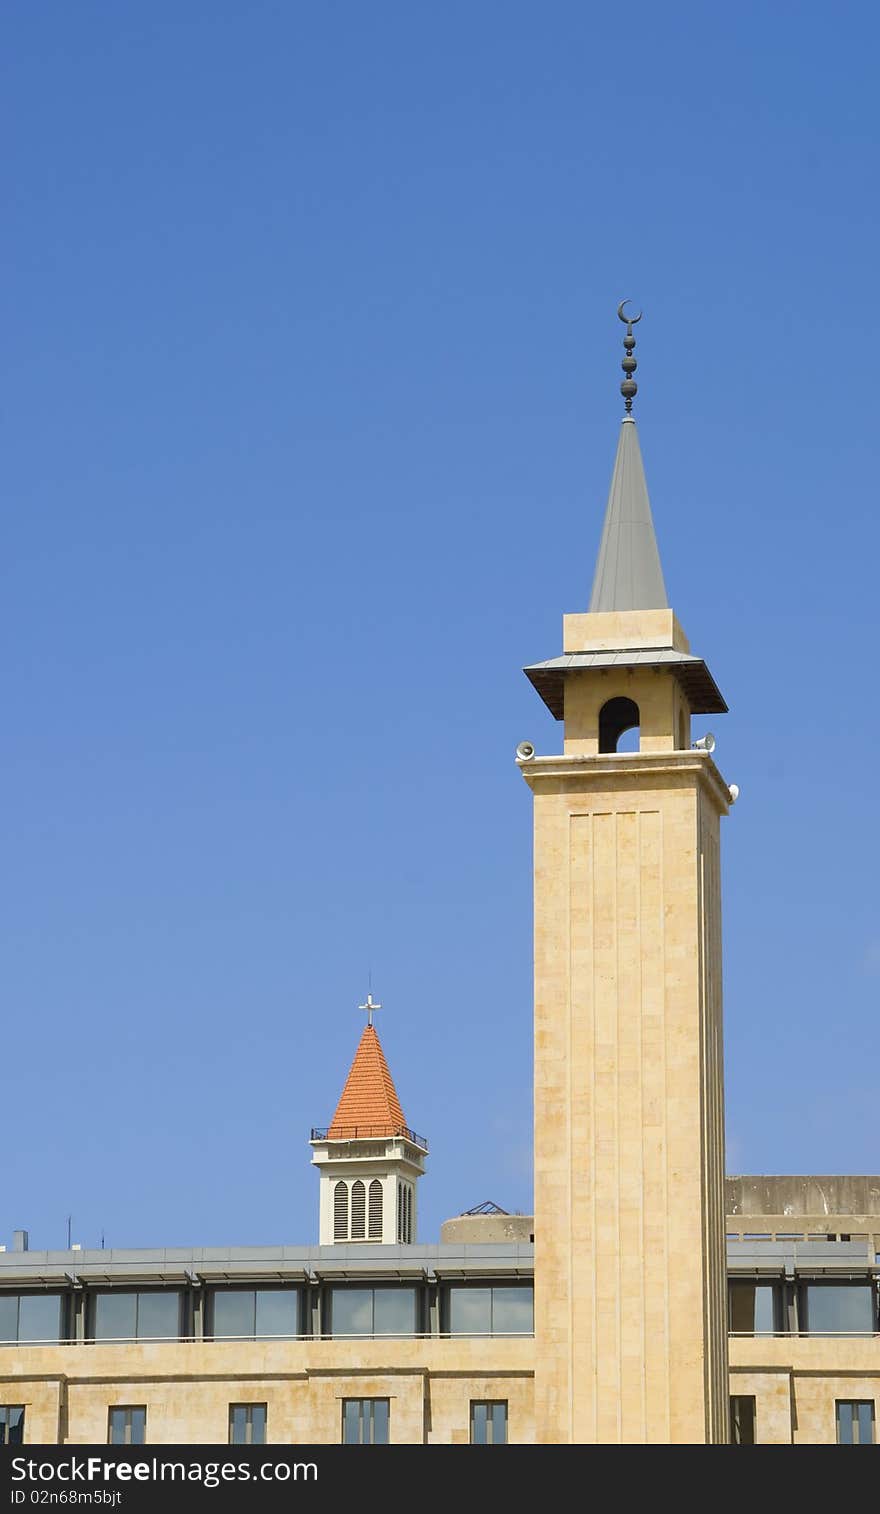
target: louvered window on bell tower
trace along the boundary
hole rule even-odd
[[[413,1186],[409,1184],[406,1189],[406,1240],[408,1244],[412,1244],[413,1240]]]
[[[351,1195],[351,1238],[355,1240],[364,1239],[366,1234],[366,1195],[365,1184],[360,1180],[356,1180],[352,1186]]]
[[[369,1185],[368,1208],[368,1234],[370,1240],[382,1240],[383,1223],[383,1195],[382,1184],[378,1179],[374,1179]]]
[[[403,1242],[404,1207],[403,1202],[403,1186],[401,1182],[398,1182],[397,1189],[397,1240],[398,1244]]]
[[[348,1188],[346,1182],[340,1181],[335,1184],[334,1191],[334,1241],[344,1241],[348,1239]]]

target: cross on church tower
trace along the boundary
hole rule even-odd
[[[381,1003],[373,1002],[371,991],[367,996],[366,1002],[358,1007],[360,1011],[367,1011],[367,1026],[372,1028],[373,1022],[373,1012],[382,1008]]]

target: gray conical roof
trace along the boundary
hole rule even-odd
[[[653,524],[636,425],[632,417],[626,417],[622,424],[595,573],[589,610],[593,612],[669,608]]]

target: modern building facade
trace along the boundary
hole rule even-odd
[[[429,1146],[408,1124],[366,999],[367,1021],[331,1124],[310,1132],[319,1190],[318,1245],[246,1248],[31,1252],[25,1231],[0,1253],[0,1443],[724,1443],[873,1443],[880,1396],[880,1178],[724,1177],[721,964],[720,824],[735,796],[713,761],[710,741],[692,742],[691,717],[727,709],[705,662],[692,652],[667,599],[634,419],[635,321],[626,321],[622,423],[589,611],[564,617],[562,656],[525,669],[536,690],[563,725],[562,753],[541,757],[525,742],[516,756],[535,801],[535,1217],[469,1213],[446,1222],[438,1243],[419,1242],[416,1209]]]
[[[535,1390],[537,1355],[532,1308],[535,1262],[531,1216],[483,1216],[450,1220],[435,1245],[360,1244],[215,1250],[0,1252],[0,1441],[84,1444],[105,1442],[326,1444],[388,1439],[393,1443],[533,1442],[536,1438]],[[871,1178],[731,1178],[727,1180],[729,1396],[734,1440],[773,1444],[862,1443],[876,1440],[880,1392],[880,1176]]]

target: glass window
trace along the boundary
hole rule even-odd
[[[500,1285],[495,1287],[454,1286],[450,1288],[448,1304],[449,1332],[453,1334],[530,1334],[533,1330],[533,1290],[531,1286],[512,1286]]]
[[[379,1335],[412,1335],[416,1333],[417,1323],[416,1319],[417,1299],[416,1289],[411,1287],[402,1288],[378,1288],[374,1290],[374,1334]]]
[[[151,1290],[137,1293],[117,1290],[95,1293],[92,1302],[92,1335],[95,1340],[122,1340],[159,1338],[178,1339],[180,1334],[181,1293],[174,1290]]]
[[[344,1444],[387,1444],[389,1440],[389,1415],[390,1401],[386,1399],[345,1399],[342,1403],[342,1439]]]
[[[27,1293],[23,1294],[0,1294],[0,1342],[60,1341],[62,1295],[50,1293]]]
[[[24,1294],[20,1296],[19,1317],[19,1341],[59,1341],[61,1322],[61,1296],[56,1294]]]
[[[15,1342],[18,1338],[18,1294],[2,1293],[0,1297],[0,1341],[7,1342]]]
[[[278,1336],[290,1337],[298,1335],[299,1294],[296,1288],[282,1289],[215,1289],[212,1298],[212,1333],[214,1338],[266,1338]]]
[[[417,1290],[413,1287],[382,1287],[362,1289],[337,1286],[331,1289],[330,1308],[330,1333],[336,1336],[393,1336],[412,1336],[417,1331]]]
[[[491,1334],[492,1326],[492,1288],[452,1287],[449,1293],[449,1329],[451,1334]]]
[[[255,1331],[258,1338],[278,1336],[290,1337],[298,1334],[299,1318],[299,1295],[297,1289],[264,1289],[256,1290]]]
[[[863,1401],[838,1401],[836,1405],[837,1415],[837,1440],[839,1444],[874,1444],[874,1403],[872,1399]]]
[[[25,1410],[23,1406],[6,1406],[0,1406],[0,1446],[5,1445],[21,1444],[23,1442]]]
[[[806,1328],[809,1333],[845,1334],[850,1333],[874,1333],[874,1304],[872,1287],[868,1284],[825,1284],[809,1285],[804,1288],[806,1307]]]
[[[338,1336],[359,1335],[370,1335],[373,1331],[373,1289],[333,1288],[331,1292],[331,1333]]]
[[[778,1285],[736,1280],[729,1284],[729,1330],[735,1334],[773,1334],[778,1328]]]
[[[471,1401],[471,1433],[470,1438],[472,1444],[507,1444],[507,1435],[508,1401]]]
[[[95,1294],[93,1301],[93,1339],[128,1340],[136,1338],[137,1318],[137,1294],[119,1291]]]
[[[266,1431],[267,1406],[263,1404],[231,1404],[229,1414],[229,1444],[266,1444]]]
[[[145,1444],[146,1407],[142,1406],[130,1407],[110,1407],[108,1419],[108,1440],[110,1444]]]
[[[213,1295],[213,1334],[215,1338],[253,1337],[255,1333],[255,1291],[249,1290],[224,1289],[215,1291]]]
[[[138,1293],[137,1326],[137,1338],[156,1338],[177,1339],[180,1334],[180,1294],[163,1290]]]
[[[492,1328],[493,1334],[530,1334],[533,1330],[533,1287],[493,1287],[493,1311]]]
[[[754,1396],[731,1396],[730,1402],[731,1444],[755,1444],[756,1400]]]

